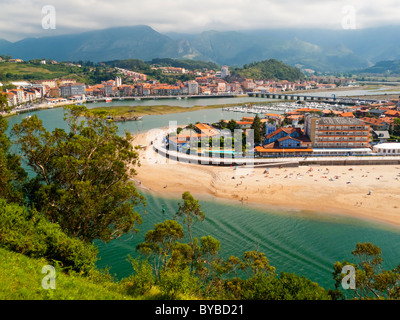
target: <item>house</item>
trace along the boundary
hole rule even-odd
[[[300,128],[288,127],[290,128],[280,128],[266,136],[264,142],[264,148],[269,149],[296,148],[298,149],[311,147],[311,140],[304,134]]]
[[[388,122],[384,121],[384,119],[382,118],[377,118],[367,117],[363,117],[365,118],[360,118],[360,120],[369,125],[370,125],[373,130],[382,131],[388,131],[390,126]]]
[[[400,111],[394,110],[389,110],[384,113],[384,114],[386,117],[399,118],[400,118]]]
[[[354,114],[352,113],[354,112],[344,112],[339,115],[340,117],[351,118],[355,118]]]
[[[373,137],[375,140],[379,140],[379,143],[386,143],[389,138],[390,140],[390,135],[388,131],[373,131]]]
[[[202,137],[209,137],[207,138],[214,137],[220,135],[220,131],[211,126],[207,124],[203,123],[197,123],[199,124],[195,124],[195,128],[194,129],[197,133],[201,134]]]

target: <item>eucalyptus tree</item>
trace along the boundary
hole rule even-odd
[[[51,133],[44,127],[42,121],[35,115],[29,118],[23,119],[21,123],[15,124],[12,131],[21,150],[23,156],[34,175],[26,185],[26,193],[29,203],[49,218],[51,222],[58,223],[67,234],[81,239],[88,242],[98,239],[105,241],[109,241],[131,231],[137,231],[136,226],[142,222],[141,216],[134,209],[140,203],[145,204],[144,196],[140,195],[130,177],[136,173],[135,168],[138,164],[138,154],[132,144],[132,136],[126,132],[124,137],[118,134],[118,127],[112,122],[106,119],[106,115],[95,115],[90,113],[86,107],[71,106],[66,108],[65,119],[68,125],[68,131],[57,128]]]

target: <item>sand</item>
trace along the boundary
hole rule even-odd
[[[267,209],[280,208],[284,210],[307,211],[319,213],[344,215],[392,225],[400,226],[400,166],[391,165],[373,166],[354,166],[350,167],[342,166],[303,166],[296,168],[264,168],[220,167],[181,163],[169,160],[155,153],[150,145],[151,137],[149,133],[136,135],[133,144],[145,146],[145,150],[140,150],[140,160],[141,166],[137,168],[137,175],[132,177],[137,183],[137,187],[145,189],[157,194],[179,198],[183,192],[188,191],[194,196],[200,197],[206,195],[234,201],[241,205],[247,205],[256,204]]]

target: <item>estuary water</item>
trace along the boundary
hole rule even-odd
[[[333,263],[347,259],[353,260],[351,253],[357,242],[370,242],[382,248],[385,269],[393,269],[400,263],[400,228],[373,223],[367,221],[323,214],[323,205],[320,213],[289,212],[267,207],[243,205],[234,201],[222,200],[210,197],[199,198],[206,217],[204,222],[195,224],[194,233],[198,238],[209,234],[221,242],[221,256],[226,257],[232,255],[241,256],[245,251],[257,249],[265,253],[272,266],[276,267],[278,272],[285,271],[304,276],[326,288],[333,288],[334,284],[332,279]],[[127,235],[109,243],[96,243],[99,248],[99,268],[110,267],[110,273],[121,279],[133,273],[132,268],[127,259],[129,255],[136,258],[135,246],[144,240],[145,233],[153,228],[155,224],[174,217],[181,194],[168,198],[141,190],[147,201],[147,207],[138,207],[137,211],[143,216],[143,224],[139,226],[140,233]],[[168,126],[170,121],[175,121],[179,124],[186,124],[198,121],[215,122],[222,118],[229,119],[237,119],[245,115],[244,113],[224,112],[220,109],[212,109],[185,113],[154,116],[145,116],[143,120],[118,124],[121,133],[127,130],[133,133],[145,131],[155,128]],[[49,131],[55,128],[66,128],[62,107],[35,112]],[[220,103],[257,102],[249,98],[239,101],[233,97],[229,99],[205,99],[200,102],[212,104]],[[8,118],[10,129],[13,124],[21,121],[28,114],[23,114]],[[185,106],[201,105],[194,100],[171,100],[171,105],[178,103],[189,103]],[[134,101],[134,103],[155,103],[165,105],[167,101],[144,101]],[[117,101],[121,105],[127,105],[126,101]],[[101,103],[87,105],[93,107]],[[162,207],[166,209],[163,214]]]

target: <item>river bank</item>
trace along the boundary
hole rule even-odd
[[[167,160],[154,152],[151,146],[152,134],[148,132],[136,135],[133,144],[145,147],[140,153],[141,168],[137,168],[138,173],[133,179],[138,182],[138,187],[148,190],[157,194],[179,198],[184,191],[189,191],[196,196],[208,196],[236,201],[240,205],[255,205],[264,207],[268,209],[281,208],[285,210],[321,212],[371,220],[400,227],[400,194],[395,191],[400,189],[400,166],[396,165],[347,167],[343,166],[306,166],[295,168],[250,168],[220,167],[186,164]]]

